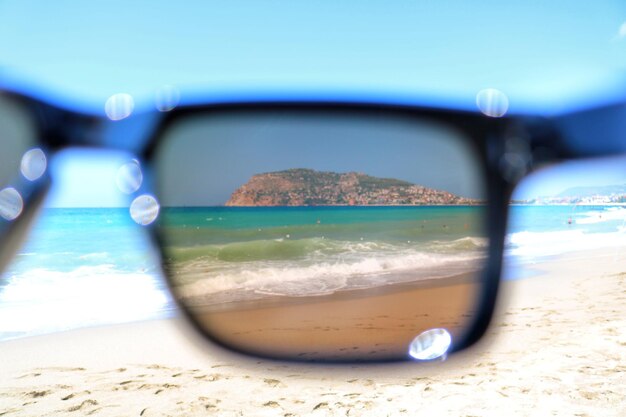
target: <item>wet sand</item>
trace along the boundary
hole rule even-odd
[[[289,357],[295,360],[310,361],[322,360],[341,361],[373,361],[406,359],[410,343],[420,333],[433,328],[445,328],[452,334],[453,340],[461,337],[473,317],[476,306],[478,285],[474,283],[475,273],[458,276],[391,285],[371,289],[340,291],[332,294],[307,297],[271,297],[256,301],[233,303],[227,308],[194,308],[199,325],[211,336],[232,348],[265,357]]]
[[[442,362],[422,364],[410,363],[382,365],[327,366],[283,363],[240,356],[196,341],[176,319],[88,329],[0,343],[0,416],[25,416],[91,415],[96,416],[315,416],[533,416],[538,415],[618,417],[626,415],[626,256],[616,252],[598,251],[572,255],[533,267],[544,271],[540,276],[506,283],[500,312],[489,331],[489,339],[476,348]]]

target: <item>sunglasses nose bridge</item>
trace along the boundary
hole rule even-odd
[[[115,120],[105,117],[104,113],[100,115],[82,114],[42,104],[35,111],[39,120],[39,138],[42,144],[50,153],[71,147],[79,147],[102,148],[124,151],[138,155],[143,155],[148,142],[160,123],[161,115],[153,112],[137,113],[123,119]]]
[[[35,115],[38,129],[38,138],[41,143],[50,153],[71,146],[90,146],[97,145],[100,141],[98,138],[100,135],[103,119],[97,116],[78,113],[38,102],[32,104],[32,113]]]
[[[499,178],[506,183],[508,187],[515,187],[523,178],[539,168],[559,161],[572,156],[568,152],[562,136],[551,119],[540,117],[518,117],[510,120],[504,125],[492,131],[486,141],[486,162],[490,169],[490,174]]]
[[[136,113],[126,118],[119,120],[102,119],[100,125],[92,132],[85,139],[96,146],[114,149],[128,152],[137,155],[142,159],[147,159],[149,144],[159,129],[162,119],[162,114],[154,112],[146,112],[144,113]]]

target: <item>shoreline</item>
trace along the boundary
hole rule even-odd
[[[248,290],[258,294],[258,298],[250,298],[233,301],[219,301],[203,304],[198,303],[203,310],[209,312],[222,312],[232,310],[243,310],[316,303],[332,300],[360,299],[425,288],[454,285],[471,282],[479,278],[475,278],[480,271],[469,270],[465,272],[452,273],[438,277],[419,278],[412,280],[404,280],[396,282],[388,282],[375,286],[370,286],[359,288],[342,288],[326,293],[319,293],[299,295],[289,295],[265,293]],[[410,270],[387,275],[408,276],[413,276]],[[207,296],[186,296],[190,298],[202,298]],[[209,298],[214,294],[209,294]]]
[[[199,326],[208,334],[236,350],[242,350],[265,357],[289,357],[296,360],[309,361],[373,361],[406,359],[409,346],[414,337],[431,328],[446,328],[455,340],[465,332],[466,324],[474,316],[479,287],[475,273],[467,273],[449,277],[363,289],[339,291],[331,294],[308,297],[273,297],[241,303],[239,308],[232,306],[228,309],[218,309],[202,306],[191,308]]]
[[[626,255],[618,258],[605,251],[591,251],[538,264],[544,273],[534,278],[503,282],[498,312],[483,342],[468,351],[452,356],[445,362],[339,366],[284,363],[237,355],[202,341],[179,318],[77,330],[56,334],[18,339],[0,343],[0,411],[7,416],[50,416],[73,412],[77,415],[115,416],[216,415],[224,416],[251,415],[360,415],[364,416],[395,415],[425,416],[454,415],[597,415],[616,417],[626,413]]]

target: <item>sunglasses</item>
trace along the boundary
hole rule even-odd
[[[360,102],[345,100],[224,100],[220,102],[180,104],[165,99],[156,111],[130,116],[130,103],[121,95],[106,104],[107,117],[76,113],[14,92],[0,94],[0,271],[12,259],[42,203],[51,180],[46,169],[46,160],[65,147],[84,146],[120,149],[134,153],[138,158],[126,164],[120,188],[133,197],[129,215],[152,235],[169,288],[181,311],[198,331],[213,342],[246,354],[273,359],[320,362],[372,362],[439,359],[473,345],[483,336],[494,313],[501,273],[509,202],[517,182],[540,167],[567,160],[625,153],[626,105],[617,104],[550,117],[506,116],[506,107],[491,90],[475,112],[441,108],[428,108],[392,101]]]

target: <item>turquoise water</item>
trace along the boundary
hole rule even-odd
[[[42,211],[41,217],[35,225],[25,247],[18,253],[17,261],[11,266],[10,271],[24,272],[35,266],[44,266],[51,270],[62,272],[72,271],[79,267],[100,267],[113,264],[119,272],[156,272],[156,267],[144,254],[151,249],[149,243],[140,235],[134,232],[137,228],[128,215],[128,209],[120,208],[99,209],[95,208],[49,208]]]
[[[166,263],[182,293],[190,297],[201,297],[204,304],[258,298],[268,295],[305,296],[327,294],[340,290],[373,287],[395,283],[453,275],[477,269],[480,259],[485,257],[487,245],[482,228],[482,207],[347,207],[173,208],[163,210],[160,222],[166,232]]]
[[[149,241],[130,217],[127,209],[91,209],[44,209],[34,226],[29,238],[0,280],[0,340],[87,326],[142,320],[170,315],[174,306],[167,293]]]
[[[506,242],[506,256],[516,258],[519,263],[531,263],[540,262],[543,258],[559,255],[570,252],[590,250],[601,248],[617,251],[626,243],[626,207],[620,206],[601,206],[565,205],[561,206],[512,206]]]
[[[209,208],[163,209],[159,222],[168,229],[166,261],[176,265],[176,281],[189,295],[210,294],[218,303],[238,297],[263,296],[269,294],[322,294],[343,289],[385,285],[391,281],[419,279],[450,274],[471,268],[484,257],[485,243],[477,217],[480,207],[388,207],[372,208],[335,207],[331,208]],[[158,260],[144,231],[131,220],[127,209],[44,209],[32,231],[31,236],[0,280],[0,340],[87,326],[165,317],[172,314],[174,307],[161,276]],[[602,248],[615,254],[616,259],[626,259],[620,252],[626,240],[626,208],[599,206],[512,206],[505,255],[509,268],[504,277],[516,278],[527,268],[547,258],[570,252]]]

